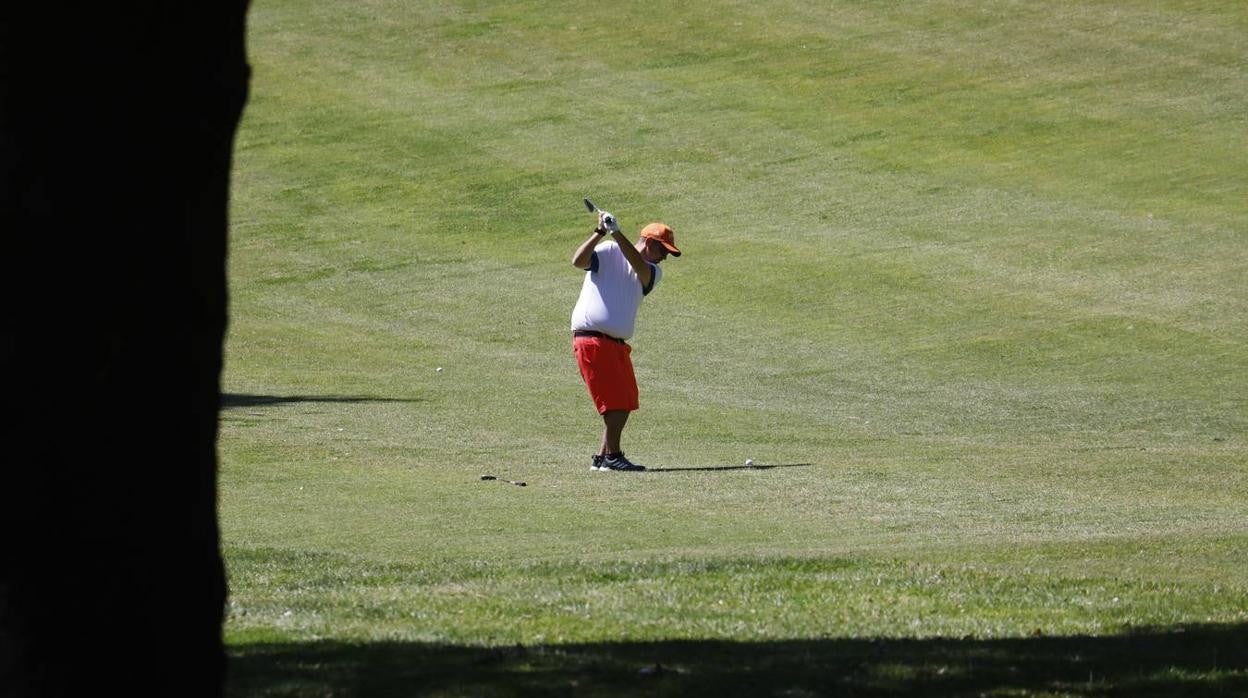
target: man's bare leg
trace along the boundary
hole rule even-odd
[[[609,410],[602,414],[604,426],[601,455],[614,454],[622,452],[620,443],[622,432],[630,414],[629,410]]]

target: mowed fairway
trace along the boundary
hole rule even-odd
[[[1248,6],[1240,2],[542,3],[256,0],[248,17],[253,90],[237,140],[232,194],[231,305],[220,440],[220,515],[229,582],[230,696],[589,695],[1244,695],[1248,690],[1248,88]],[[650,219],[669,222],[683,251],[642,306],[633,353],[643,398],[623,445],[648,474],[591,473],[600,427],[571,355],[568,318],[582,279],[569,257],[593,226],[582,196],[615,213],[631,238]]]

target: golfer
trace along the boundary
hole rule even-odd
[[[645,471],[644,467],[629,461],[621,449],[621,435],[631,412],[639,407],[638,391],[627,341],[633,335],[637,312],[644,297],[656,287],[661,278],[660,263],[669,255],[680,256],[671,228],[660,222],[650,223],[642,229],[637,244],[631,244],[610,215],[600,211],[597,226],[590,237],[577,248],[572,258],[572,265],[586,271],[580,294],[571,316],[574,354],[587,389],[604,423],[600,452],[593,456],[591,469],[601,471]]]

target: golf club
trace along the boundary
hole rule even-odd
[[[610,213],[600,209],[588,198],[584,198],[583,201],[588,211],[592,213],[598,213],[602,215],[603,222],[609,231],[619,231],[618,224],[614,216]]]
[[[522,487],[528,486],[522,481],[516,481],[504,478],[499,478],[493,475],[483,475],[479,478],[484,481],[495,480]]]

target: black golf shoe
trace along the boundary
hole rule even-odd
[[[625,472],[637,472],[646,471],[645,467],[631,462],[621,453],[604,456],[601,462],[600,470],[607,470]]]

